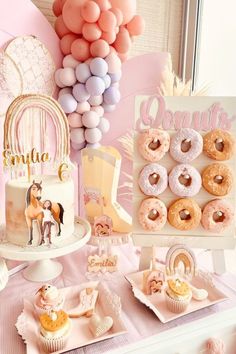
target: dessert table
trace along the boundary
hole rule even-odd
[[[217,335],[217,324],[224,327],[230,326],[232,331],[232,318],[235,318],[236,306],[236,276],[228,274],[220,277],[215,277],[216,285],[226,293],[230,299],[222,303],[191,314],[183,317],[177,320],[166,324],[162,324],[153,313],[135,299],[131,290],[129,283],[125,280],[124,275],[137,271],[139,260],[139,250],[133,248],[131,244],[123,245],[115,249],[119,254],[119,259],[120,271],[114,274],[106,274],[100,277],[100,281],[106,282],[110,289],[117,293],[121,297],[122,307],[122,317],[127,328],[128,333],[124,335],[76,350],[70,353],[76,354],[119,353],[145,352],[155,352],[156,348],[161,349],[160,354],[173,353],[170,351],[166,352],[164,345],[169,345],[168,337],[174,338],[181,343],[181,338],[188,340],[191,333],[202,338],[205,336]],[[23,277],[22,272],[20,272],[11,277],[7,286],[0,294],[0,316],[2,325],[0,327],[0,352],[6,354],[22,354],[26,352],[25,344],[17,333],[15,326],[16,321],[22,310],[23,302],[24,297],[35,293],[41,284],[26,281]],[[87,246],[68,256],[61,257],[60,260],[64,267],[63,273],[57,278],[51,282],[59,288],[79,284],[95,278],[97,276],[91,275],[86,277],[86,265],[87,257],[94,248],[91,246]],[[210,258],[207,252],[199,250],[198,258],[199,262],[210,267],[207,263]],[[162,259],[160,251],[157,256]],[[204,331],[204,336],[199,330]],[[218,335],[224,332],[221,330]]]

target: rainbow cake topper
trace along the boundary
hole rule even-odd
[[[48,137],[47,132],[47,121],[50,116],[55,132],[55,153],[52,161],[60,168],[62,164],[69,163],[70,146],[69,137],[69,128],[67,118],[59,104],[52,98],[46,95],[32,94],[27,95],[22,95],[18,97],[12,102],[7,111],[4,126],[4,150],[3,154],[4,160],[4,166],[12,168],[17,167],[24,170],[24,165],[27,165],[28,175],[30,177],[30,165],[32,164],[49,162],[51,159],[49,152],[45,152]],[[39,138],[40,150],[43,152],[38,152],[35,146],[36,143],[35,132]],[[27,131],[27,138],[25,133]]]
[[[166,271],[167,275],[171,276],[176,274],[179,273],[180,265],[182,263],[184,267],[184,275],[193,277],[197,273],[196,260],[195,256],[192,250],[187,247],[187,246],[180,244],[179,245],[175,245],[170,248],[167,253],[166,258]]]

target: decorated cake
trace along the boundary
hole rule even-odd
[[[6,237],[8,242],[21,246],[38,246],[54,243],[56,240],[70,236],[74,230],[74,184],[69,172],[70,168],[69,151],[69,129],[66,117],[58,104],[52,99],[46,96],[38,95],[26,95],[18,98],[11,104],[7,112],[4,128],[4,165],[6,169],[10,170],[12,178],[5,185],[6,199]],[[35,107],[40,112],[44,112],[44,117],[51,118],[56,132],[55,143],[49,146],[55,145],[55,149],[47,152],[42,152],[35,139],[25,142],[21,135],[25,128],[24,124],[32,130],[33,137],[38,128],[41,133],[40,142],[45,150],[48,146],[44,140],[48,132],[47,121],[42,124],[46,127],[44,133],[40,126],[42,122],[38,121],[38,125],[33,126],[28,122],[37,114],[41,114],[40,119],[43,113],[36,113]],[[45,165],[49,171],[52,164],[54,173],[43,173]],[[34,175],[30,175],[33,168]]]

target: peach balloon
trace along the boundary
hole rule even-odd
[[[91,42],[98,40],[101,36],[102,32],[97,23],[85,23],[83,26],[82,33],[85,39]]]
[[[103,11],[101,14],[98,22],[100,27],[102,30],[103,31],[108,32],[112,30],[116,27],[117,23],[116,16],[112,12],[108,10],[109,11]]]
[[[89,44],[85,39],[79,38],[80,39],[76,39],[72,44],[71,48],[71,52],[73,56],[76,60],[83,61],[87,60],[90,57]]]
[[[60,42],[60,46],[61,50],[64,55],[67,55],[71,53],[71,49],[72,43],[79,37],[75,34],[70,34],[72,33],[68,34],[63,37],[62,38]]]
[[[116,17],[117,21],[117,25],[120,26],[122,24],[124,16],[123,18],[123,14],[120,9],[116,8],[113,8],[109,10],[112,12],[113,12]]]
[[[81,10],[81,14],[83,18],[86,22],[93,23],[94,23],[99,19],[100,13],[100,9],[97,3],[93,1],[87,1],[83,6]]]
[[[56,20],[55,23],[55,30],[57,34],[59,37],[60,38],[61,38],[67,34],[71,33],[70,32],[70,31],[66,26],[63,20],[63,18],[61,14]]]
[[[125,62],[128,58],[128,53],[118,53],[118,56],[121,61],[121,62]]]
[[[116,40],[114,43],[114,47],[117,51],[119,53],[127,53],[129,50],[131,46],[131,40],[130,38],[129,33],[124,27],[117,35]]]
[[[131,21],[131,20],[134,16],[136,13],[136,0],[110,0],[112,7],[112,8],[116,8],[120,9],[123,14],[123,19],[122,24],[124,25]]]
[[[140,35],[144,32],[145,26],[145,22],[144,20],[141,16],[137,15],[135,16],[134,16],[132,20],[127,24],[127,29],[129,32],[130,36],[136,36]]]
[[[109,0],[94,0],[98,5],[99,6],[101,11],[105,11],[110,9],[111,8],[111,4]]]
[[[99,39],[91,44],[90,48],[90,52],[93,57],[97,57],[104,58],[109,55],[110,49],[109,44],[104,40],[103,39]]]
[[[75,33],[80,34],[82,33],[82,27],[84,23],[84,21],[81,15],[81,8],[85,3],[88,0],[67,0],[64,6],[62,11],[63,19],[66,25],[71,31]]]
[[[103,32],[101,36],[101,39],[103,39],[109,44],[110,44],[114,43],[116,39],[116,35],[115,31],[111,31],[109,32]]]
[[[62,12],[62,7],[61,0],[55,0],[52,7],[53,12],[56,17],[60,16]]]

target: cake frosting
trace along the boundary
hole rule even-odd
[[[27,177],[22,177],[10,180],[6,184],[6,237],[8,242],[21,246],[25,246],[28,244],[35,246],[41,245],[42,241],[52,243],[59,238],[65,238],[73,233],[74,229],[74,185],[71,179],[62,182],[56,175],[42,175],[38,176],[32,176],[29,183]],[[54,207],[44,208],[45,201]],[[32,224],[32,235],[30,232],[29,224]]]

